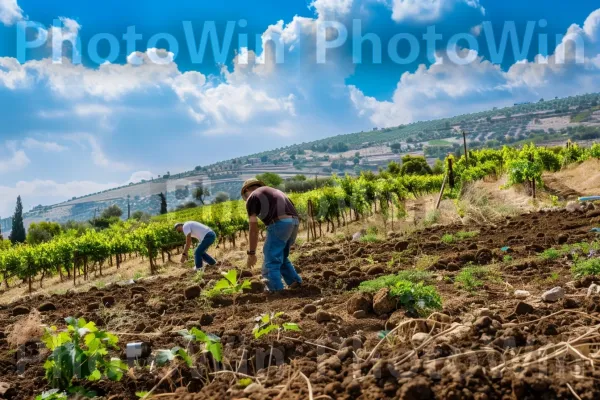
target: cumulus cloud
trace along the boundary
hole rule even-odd
[[[18,5],[16,0],[0,0],[0,22],[6,26],[10,26],[23,19],[23,11]]]
[[[392,19],[397,22],[411,21],[424,22],[431,22],[439,20],[445,13],[452,10],[458,5],[464,5],[479,10],[484,16],[485,10],[478,0],[392,0]]]
[[[55,142],[47,141],[40,141],[36,139],[32,138],[26,138],[22,143],[23,147],[27,149],[36,149],[41,150],[47,152],[60,152],[64,151],[68,148]]]
[[[575,24],[570,27],[563,40],[549,57],[537,56],[535,62],[522,61],[515,63],[507,72],[470,50],[461,50],[456,53],[463,59],[468,58],[474,61],[465,65],[459,65],[451,61],[447,54],[438,54],[436,63],[429,66],[422,65],[413,73],[403,73],[391,101],[381,101],[365,95],[358,87],[349,86],[349,95],[359,115],[368,117],[371,122],[383,127],[409,123],[419,120],[427,120],[489,109],[494,106],[501,106],[518,99],[531,100],[531,98],[577,95],[583,91],[590,92],[600,91],[600,15],[600,10],[596,10],[586,20],[583,27]]]
[[[87,194],[99,192],[121,185],[117,183],[99,183],[91,181],[73,181],[62,183],[58,183],[52,180],[33,180],[31,181],[19,181],[13,186],[0,186],[0,192],[4,195],[0,197],[0,215],[6,216],[13,213],[17,196],[22,196],[24,207],[26,210],[37,204],[42,202],[49,203],[55,203],[67,200],[75,196],[79,197]]]
[[[347,15],[351,10],[353,4],[353,0],[314,0],[310,5],[316,12],[320,19],[328,19]]]
[[[8,159],[0,158],[0,174],[21,170],[30,164],[30,160],[26,154],[23,150],[13,150],[11,155]]]

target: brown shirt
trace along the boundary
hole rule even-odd
[[[269,187],[264,186],[257,189],[250,194],[246,203],[247,212],[249,216],[257,216],[265,225],[269,225],[278,220],[284,216],[298,217],[298,213],[290,199],[282,191]]]

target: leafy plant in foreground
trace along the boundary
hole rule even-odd
[[[193,365],[193,361],[187,352],[182,347],[176,346],[169,350],[158,350],[155,357],[155,361],[158,366],[164,366],[168,364],[177,358],[179,358],[185,362],[188,367],[190,367]]]
[[[201,330],[196,328],[192,328],[191,330],[184,330],[177,332],[181,335],[187,340],[192,341],[203,344],[206,351],[211,353],[213,357],[216,361],[221,362],[222,360],[222,345],[218,336],[206,333]]]
[[[47,328],[42,340],[51,353],[44,365],[46,372],[46,377],[52,387],[60,389],[67,389],[71,388],[73,378],[84,379],[91,381],[96,381],[106,377],[110,380],[119,381],[128,367],[119,358],[108,358],[108,350],[113,349],[117,350],[118,337],[112,334],[98,329],[93,322],[87,322],[82,318],[69,317],[65,320],[67,324],[67,331],[58,331],[56,327]]]
[[[41,394],[36,396],[34,400],[66,400],[68,399],[67,394],[63,392],[58,389],[51,389],[53,390],[46,391]]]
[[[276,330],[278,333],[278,336],[281,331],[301,331],[300,327],[295,323],[285,323],[287,322],[280,323],[279,320],[284,314],[283,312],[278,312],[274,313],[268,313],[257,317],[256,321],[257,323],[253,330],[253,333],[256,339],[258,339],[264,336],[267,336]]]

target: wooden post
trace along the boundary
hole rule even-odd
[[[454,189],[455,187],[455,179],[453,169],[453,163],[452,158],[448,157],[447,160],[448,168],[447,175],[448,173],[449,184],[451,189]]]
[[[469,165],[468,154],[467,144],[466,139],[466,131],[464,130],[462,130],[463,139],[464,149],[465,161],[467,166]]]
[[[442,199],[444,190],[445,188],[446,182],[448,178],[448,174],[447,173],[444,177],[444,179],[442,185],[436,205],[435,209],[438,210]]]

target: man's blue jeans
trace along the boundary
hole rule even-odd
[[[279,291],[284,289],[282,282],[282,278],[288,286],[296,282],[301,283],[302,279],[298,274],[289,259],[290,248],[295,243],[299,227],[299,221],[293,218],[289,218],[275,222],[267,227],[267,233],[263,251],[264,253],[264,261],[262,273],[263,277],[267,279],[267,286],[270,291]]]
[[[209,247],[215,242],[216,238],[216,234],[213,232],[208,232],[205,236],[201,243],[200,242],[195,251],[195,265],[196,269],[201,269],[203,266],[203,261],[210,265],[215,265],[216,261],[210,256],[206,252]]]

